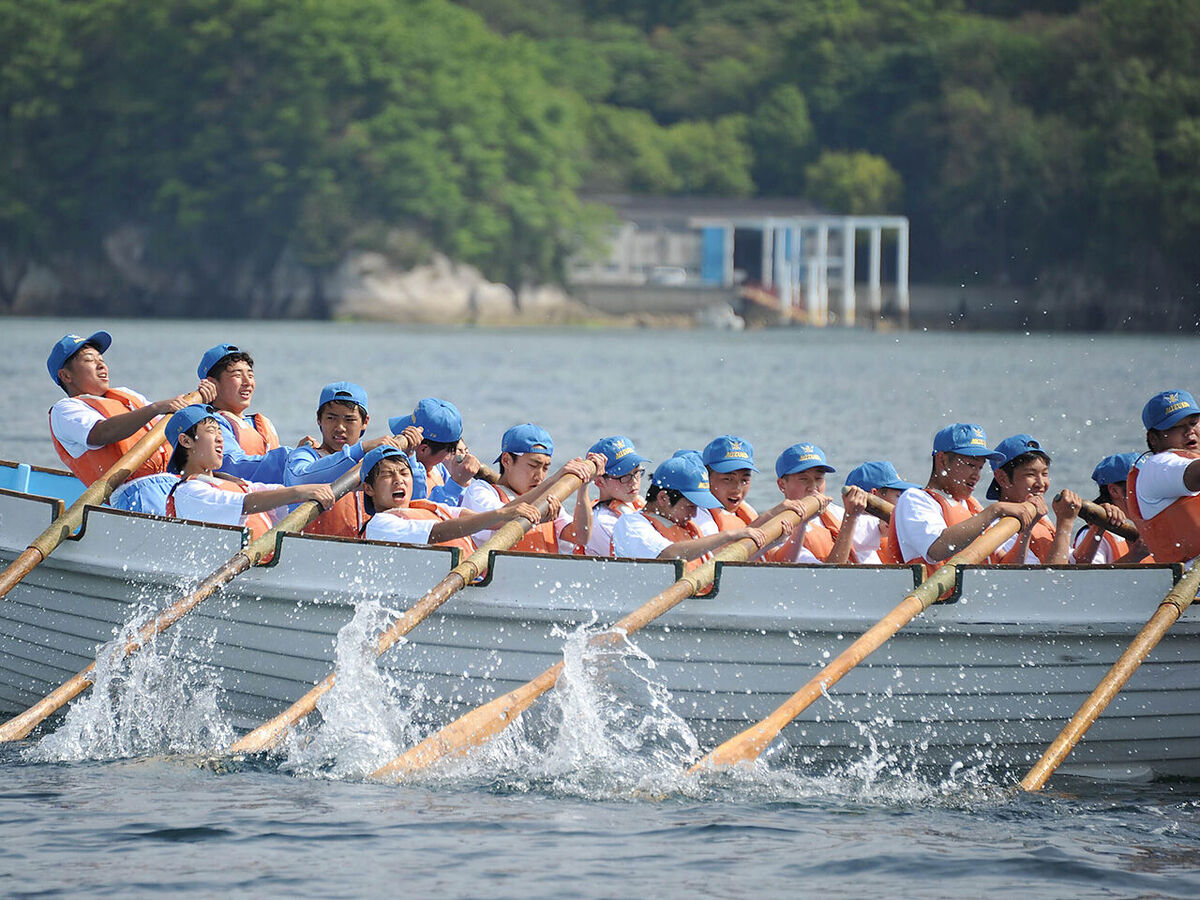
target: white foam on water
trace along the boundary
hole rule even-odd
[[[153,615],[156,607],[145,602],[116,638],[98,648],[92,686],[71,703],[61,724],[25,751],[25,758],[37,761],[72,761],[157,755],[202,753],[228,744],[233,732],[217,705],[220,690],[216,671],[180,652],[180,641],[174,632],[167,631],[126,657],[122,648]]]
[[[363,778],[420,739],[412,724],[412,711],[426,701],[422,689],[408,686],[402,696],[399,670],[379,667],[375,653],[376,636],[401,613],[368,598],[356,604],[354,617],[338,632],[335,646],[336,674],[334,686],[318,700],[317,715],[311,715],[290,732],[282,750],[286,756],[281,768],[301,776],[336,778]],[[403,638],[389,653],[404,655]]]
[[[924,765],[924,745],[895,744],[887,716],[854,723],[862,740],[845,754],[846,762],[832,765],[800,760],[783,735],[759,760],[733,769],[686,774],[704,752],[686,721],[671,708],[671,693],[657,677],[655,661],[623,634],[606,643],[591,640],[603,630],[590,623],[564,635],[564,669],[556,686],[491,741],[461,757],[453,757],[405,780],[446,787],[483,786],[506,792],[541,792],[588,799],[664,800],[669,798],[765,802],[810,802],[908,806],[927,805],[973,808],[982,803],[1006,802],[1007,793],[990,777],[986,757],[939,771]],[[852,719],[837,698],[827,695],[835,716]]]

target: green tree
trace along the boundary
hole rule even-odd
[[[805,168],[806,192],[808,197],[831,212],[853,215],[883,214],[897,211],[903,191],[902,180],[885,159],[863,151],[844,152],[824,151],[816,161]]]

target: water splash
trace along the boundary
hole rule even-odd
[[[334,687],[318,700],[319,717],[310,716],[290,733],[284,745],[283,770],[308,777],[363,778],[418,740],[412,713],[426,701],[422,687],[407,682],[401,691],[401,669],[379,667],[375,653],[376,636],[399,615],[398,611],[381,606],[376,599],[365,599],[356,604],[354,617],[338,632],[335,646],[336,676]],[[389,653],[401,660],[405,652],[403,639]]]
[[[126,658],[121,649],[152,616],[156,607],[142,602],[137,613],[113,640],[98,648],[92,686],[70,706],[61,725],[23,753],[31,761],[72,761],[157,755],[202,753],[227,744],[233,732],[219,709],[219,678],[216,670],[181,652],[179,635],[160,635]]]

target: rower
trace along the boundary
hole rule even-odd
[[[606,460],[604,473],[593,479],[599,490],[599,499],[592,505],[593,521],[591,533],[585,549],[587,556],[613,556],[612,532],[617,520],[622,516],[639,510],[645,505],[640,496],[641,481],[644,474],[644,464],[650,461],[637,453],[634,443],[625,436],[611,436],[596,442],[588,452],[602,454]]]
[[[1129,470],[1127,485],[1128,510],[1144,542],[1158,563],[1185,562],[1200,556],[1200,409],[1191,393],[1184,390],[1163,391],[1147,401],[1142,413],[1149,453],[1141,456]]]
[[[317,411],[317,419],[322,441],[318,447],[302,446],[292,449],[288,454],[285,470],[285,484],[292,485],[332,482],[362,461],[366,453],[382,445],[403,446],[401,438],[389,435],[364,441],[362,437],[369,422],[367,392],[359,385],[345,381],[326,384],[320,393]],[[367,518],[360,491],[352,491],[340,498],[333,508],[323,513],[304,529],[304,533],[352,537],[358,537]],[[404,432],[414,443],[420,439],[420,432],[411,426]]]
[[[153,427],[152,422],[159,416],[175,412],[187,405],[183,395],[151,403],[143,395],[126,387],[110,388],[109,373],[103,354],[112,345],[111,335],[103,330],[86,337],[69,333],[53,346],[46,363],[51,378],[68,396],[57,401],[49,411],[50,436],[58,456],[86,487],[97,481]],[[116,508],[159,515],[165,514],[167,495],[176,478],[167,474],[169,450],[161,445],[112,495],[108,503]],[[217,393],[212,383],[202,381],[196,389],[207,403]]]
[[[776,462],[777,486],[787,501],[799,501],[807,497],[816,497],[822,502],[822,509],[819,517],[794,530],[779,548],[770,551],[764,556],[768,561],[783,562],[842,564],[861,562],[878,565],[879,559],[874,550],[861,557],[855,553],[856,531],[862,529],[861,543],[866,544],[869,522],[858,514],[866,508],[866,494],[860,489],[852,489],[848,496],[854,513],[846,524],[842,521],[846,512],[825,495],[826,474],[837,471],[826,462],[824,451],[814,443],[802,442],[790,446],[781,453]]]
[[[545,521],[535,525],[512,550],[553,554],[574,552],[574,545],[586,546],[592,525],[592,514],[587,495],[589,473],[582,459],[569,460],[554,476],[547,477],[554,447],[550,434],[537,425],[527,423],[509,428],[502,437],[500,454],[496,461],[500,468],[500,481],[494,485],[482,480],[475,480],[464,490],[461,505],[464,510],[483,512],[496,510],[516,499],[535,504],[545,497],[549,507]],[[573,518],[562,514],[560,501],[548,493],[553,484],[566,474],[574,475],[583,481],[577,493]],[[477,545],[489,538],[493,529],[482,529],[473,536]],[[604,457],[590,452],[589,457],[603,471]]]
[[[413,426],[422,429],[421,443],[408,455],[413,482],[413,498],[427,499],[450,506],[460,506],[463,491],[481,468],[478,459],[468,451],[462,440],[463,423],[460,412],[452,403],[436,398],[425,398],[420,401],[411,415],[394,417],[389,420],[389,427],[393,434],[399,434],[407,427]]]
[[[753,473],[759,471],[754,464],[752,443],[735,435],[723,435],[710,442],[701,453],[702,460],[707,469],[710,492],[719,500],[719,506],[711,510],[700,507],[695,516],[696,524],[704,534],[713,534],[720,530],[731,530],[754,524],[759,514],[744,499],[748,495]]]
[[[1045,496],[1049,488],[1051,458],[1039,442],[1027,434],[1017,434],[1003,440],[996,446],[990,462],[993,472],[993,479],[986,492],[987,499],[1016,504],[1030,502],[1037,508],[1038,514],[1035,520],[999,547],[994,555],[995,561],[1004,564],[1035,564],[1060,565],[1068,563],[1071,531],[1083,502],[1078,494],[1069,490],[1062,491],[1052,502],[1056,523],[1052,527],[1048,521]]]
[[[867,495],[874,495],[894,506],[903,491],[920,486],[901,479],[893,463],[889,461],[868,461],[854,468],[847,474],[842,498],[844,511],[842,522],[843,528],[853,520],[855,531],[853,552],[861,561],[880,561],[893,558],[890,552],[887,523],[872,515],[866,514]]]
[[[1090,524],[1076,532],[1072,553],[1072,561],[1079,565],[1122,563],[1146,563],[1154,561],[1142,539],[1132,543],[1097,524]],[[1132,452],[1106,456],[1095,467],[1091,476],[1098,486],[1099,494],[1095,502],[1108,513],[1110,523],[1117,526],[1128,518],[1127,489],[1128,471],[1141,454]]]
[[[925,488],[904,490],[897,501],[889,525],[889,541],[892,557],[883,562],[939,564],[966,546],[998,519],[1005,516],[1015,516],[1025,528],[1030,526],[1039,512],[1033,503],[1009,503],[1001,501],[983,507],[972,495],[986,460],[997,458],[997,454],[989,449],[985,432],[980,425],[960,423],[943,428],[935,434],[933,443],[931,472]]]
[[[361,461],[365,511],[370,517],[365,524],[362,536],[367,539],[403,543],[455,546],[468,555],[477,549],[469,534],[482,529],[495,529],[519,516],[535,522],[541,517],[535,506],[518,501],[489,512],[471,513],[451,505],[414,497],[413,464],[409,457],[394,447],[383,445],[368,452]]]
[[[620,516],[614,524],[612,544],[615,556],[624,558],[681,559],[697,564],[707,554],[725,545],[744,538],[751,538],[760,549],[765,545],[765,536],[759,528],[746,526],[704,536],[693,519],[698,508],[716,509],[722,505],[709,489],[706,470],[687,458],[673,457],[660,464],[654,472],[643,509]]]
[[[232,344],[217,344],[205,352],[198,366],[198,376],[212,382],[216,388],[216,396],[211,404],[218,413],[218,420],[225,432],[225,458],[220,468],[221,472],[244,478],[265,482],[283,482],[288,449],[281,447],[277,431],[269,419],[261,413],[245,413],[252,402],[256,385],[253,359],[249,353]]]
[[[219,413],[212,406],[194,403],[175,413],[167,423],[166,436],[172,448],[168,468],[180,476],[169,492],[166,503],[166,514],[172,517],[246,527],[254,538],[260,537],[288,512],[288,505],[314,499],[327,511],[334,505],[334,494],[330,484],[307,484],[292,486],[213,477],[224,456],[224,428],[219,422]]]

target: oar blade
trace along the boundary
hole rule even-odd
[[[483,745],[511,724],[518,716],[555,685],[564,667],[563,663],[559,662],[530,682],[473,710],[441,729],[373,773],[373,778],[388,778],[412,774],[426,769],[438,761],[447,757],[464,755],[473,748]]]
[[[845,675],[882,645],[915,617],[923,612],[954,586],[956,566],[976,563],[986,557],[1019,529],[1018,519],[1006,517],[933,572],[884,617],[864,633],[767,717],[722,744],[690,769],[690,773],[751,762],[759,756],[783,729]]]

